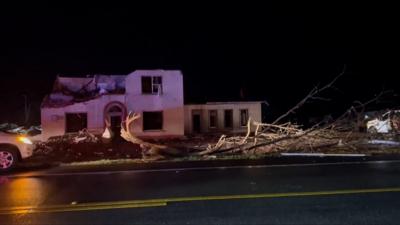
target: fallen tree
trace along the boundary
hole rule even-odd
[[[357,124],[362,123],[362,116],[366,106],[378,101],[382,97],[389,92],[384,91],[365,102],[358,101],[352,106],[342,115],[331,121],[321,121],[309,128],[305,129],[301,125],[290,122],[281,122],[290,115],[295,113],[308,102],[314,100],[330,101],[330,99],[321,96],[322,93],[334,87],[335,82],[344,75],[345,67],[342,72],[332,80],[326,84],[322,86],[317,85],[303,98],[294,106],[270,123],[264,123],[254,120],[250,117],[247,122],[247,131],[245,135],[233,136],[229,136],[229,134],[222,134],[216,142],[206,144],[204,148],[190,153],[192,155],[207,157],[218,154],[226,153],[231,154],[261,154],[274,152],[295,151],[315,151],[335,147],[345,147],[349,149],[355,149],[356,142],[361,140],[360,133],[356,132]],[[179,148],[167,145],[163,145],[147,142],[137,137],[131,132],[130,125],[141,116],[135,113],[130,113],[127,117],[125,124],[121,130],[121,135],[125,140],[139,145],[143,151],[143,158],[149,155],[162,157],[166,152],[171,151],[179,154]]]
[[[217,143],[208,145],[207,149],[200,152],[199,155],[208,155],[224,153],[238,153],[251,154],[290,151],[314,151],[334,147],[346,147],[350,149],[355,149],[354,145],[358,144],[362,138],[360,133],[356,132],[358,124],[363,123],[363,116],[366,106],[376,102],[386,94],[391,92],[384,91],[365,102],[358,101],[348,110],[342,115],[332,121],[322,121],[307,129],[302,129],[302,125],[294,124],[290,122],[281,123],[281,121],[298,110],[310,100],[322,100],[327,101],[331,100],[320,96],[321,93],[333,87],[334,83],[344,74],[344,70],[338,75],[332,81],[321,87],[317,86],[315,87],[293,107],[273,121],[272,123],[262,123],[259,121],[255,121],[250,117],[247,123],[247,132],[245,136],[232,136],[230,137],[225,134],[221,136]]]
[[[345,70],[343,68],[343,71],[331,81],[322,87],[316,86],[303,98],[298,103],[276,119],[270,124],[252,120],[252,118],[249,118],[247,124],[247,134],[243,137],[239,136],[227,137],[224,133],[216,144],[208,146],[206,150],[199,153],[201,155],[205,155],[226,152],[243,152],[247,153],[262,146],[264,151],[277,151],[283,149],[304,148],[304,145],[308,146],[312,148],[329,145],[324,141],[317,144],[317,140],[316,135],[326,131],[317,125],[305,130],[301,129],[301,126],[290,122],[279,123],[285,118],[294,113],[309,101],[312,100],[329,100],[318,95],[334,86],[332,85],[344,74]],[[251,136],[252,126],[255,126],[255,130],[253,135]],[[303,144],[299,146],[301,142]]]

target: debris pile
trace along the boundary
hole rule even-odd
[[[61,162],[92,161],[90,160],[109,159],[134,158],[140,158],[141,154],[138,146],[125,142],[104,142],[101,136],[96,136],[85,129],[75,133],[70,133],[60,136],[51,137],[47,141],[38,143],[35,151],[34,152],[34,157],[39,158],[46,158],[46,160]]]
[[[47,142],[50,143],[58,142],[62,142],[71,144],[86,143],[99,143],[100,139],[93,134],[87,131],[87,129],[84,129],[76,133],[68,133],[64,135],[60,136],[50,137]]]

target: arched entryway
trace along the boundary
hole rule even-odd
[[[104,110],[104,121],[108,121],[110,124],[110,128],[114,135],[114,137],[120,137],[121,123],[124,119],[126,116],[126,109],[123,103],[119,102],[109,102],[111,103],[107,104]]]

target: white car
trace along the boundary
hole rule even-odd
[[[31,140],[26,136],[14,134],[10,134],[2,132],[0,132],[0,172],[9,170],[13,168],[17,163],[23,159],[30,157],[33,153],[34,146]]]

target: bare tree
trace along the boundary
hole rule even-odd
[[[296,111],[309,101],[312,100],[325,100],[325,101],[329,100],[329,99],[318,96],[320,94],[328,89],[333,87],[334,83],[342,76],[345,74],[346,66],[344,66],[342,72],[331,81],[324,86],[323,87],[319,87],[319,85],[315,86],[309,93],[294,106],[285,113],[280,116],[272,122],[272,124],[276,124],[289,115],[296,112]]]

